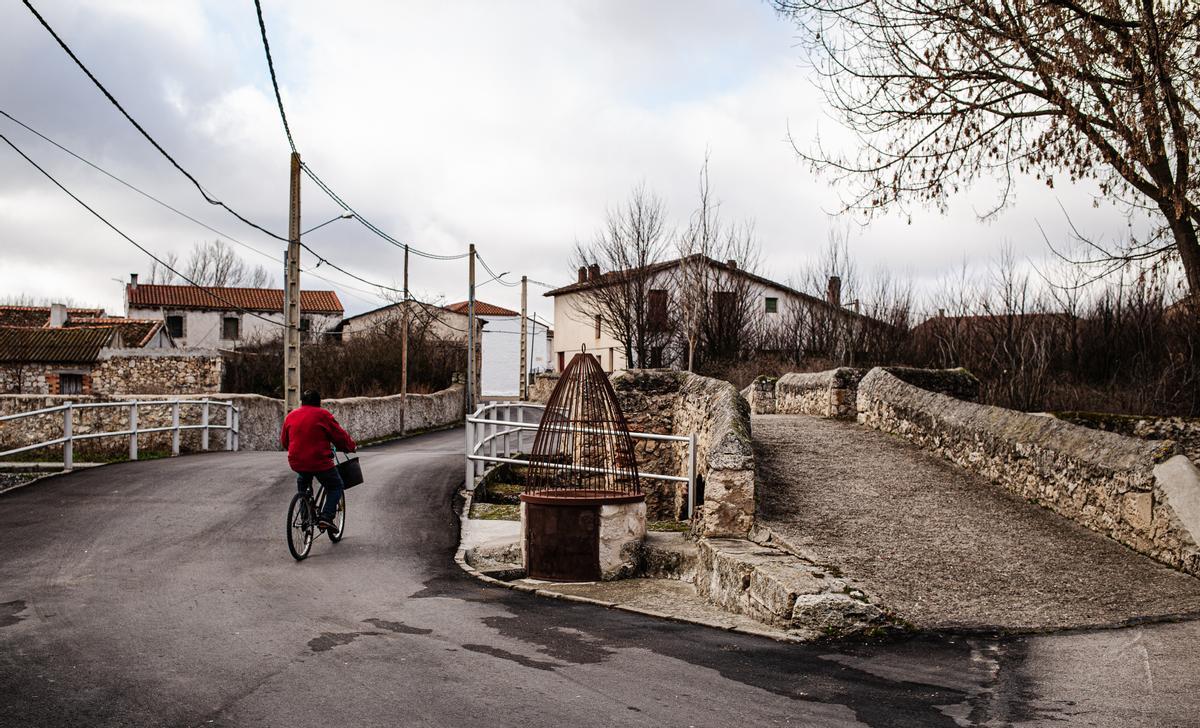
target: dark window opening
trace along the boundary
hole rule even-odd
[[[778,313],[778,298],[774,297],[765,297],[765,313]]]
[[[59,374],[59,394],[83,394],[83,375],[79,374],[65,373]]]
[[[302,317],[300,321],[299,328],[299,332],[309,332],[311,327],[311,319],[307,317]]]
[[[652,347],[650,351],[648,366],[651,368],[663,368],[664,364],[664,347],[660,346],[656,347]]]
[[[240,320],[235,317],[224,317],[222,324],[222,339],[227,340],[238,340],[240,337]]]
[[[595,337],[597,340],[601,338],[602,326],[602,316],[597,313],[594,318]]]
[[[184,338],[185,334],[185,319],[183,315],[169,315],[165,317],[165,323],[168,335],[174,339]]]
[[[668,322],[667,311],[667,290],[650,290],[648,296],[648,305],[647,318],[650,330],[655,331],[663,331],[667,329]]]

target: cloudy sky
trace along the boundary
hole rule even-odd
[[[994,221],[980,224],[975,215],[992,201],[984,186],[953,200],[948,214],[922,210],[880,218],[864,229],[829,215],[838,207],[838,191],[796,159],[785,138],[838,137],[837,127],[804,68],[794,29],[761,1],[411,2],[267,0],[266,21],[292,130],[303,159],[348,202],[393,236],[429,252],[454,255],[473,242],[494,270],[556,284],[568,282],[570,248],[594,235],[606,212],[641,182],[664,198],[673,223],[682,227],[695,204],[697,172],[708,150],[712,187],[725,217],[755,221],[765,274],[784,281],[797,275],[825,244],[831,230],[848,231],[850,250],[861,270],[884,268],[913,278],[921,290],[965,263],[982,266],[1008,243],[1022,260],[1037,262],[1048,254],[1037,223],[1058,240],[1067,234],[1062,205],[1086,233],[1113,240],[1126,226],[1118,210],[1091,207],[1091,190],[1023,182],[1014,205]],[[289,152],[271,90],[252,0],[35,0],[40,11],[121,102],[211,193],[269,229],[286,235]],[[281,272],[282,244],[209,205],[104,99],[20,2],[0,7],[0,108],[92,161],[265,254],[239,249],[249,261]],[[149,268],[148,259],[72,202],[9,149],[0,145],[0,295],[72,300],[122,310],[120,280]],[[162,255],[218,236],[140,197],[0,117],[0,131],[136,240]],[[349,219],[316,230],[305,241],[323,255],[368,280],[399,286],[403,254]],[[466,298],[466,263],[412,259],[412,287],[421,296],[455,301]],[[368,287],[323,268],[351,313],[381,304]],[[337,215],[337,206],[306,180],[302,198],[305,229]],[[492,283],[478,290],[481,300],[517,307],[519,291]],[[550,301],[531,294],[536,312],[550,316]],[[304,287],[332,287],[309,276]]]

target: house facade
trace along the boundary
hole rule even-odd
[[[601,289],[625,284],[635,278],[642,293],[647,349],[644,366],[686,368],[688,342],[683,319],[686,305],[702,305],[705,328],[710,334],[733,319],[741,330],[753,330],[761,341],[769,341],[793,326],[820,318],[870,322],[854,310],[841,306],[839,278],[831,277],[826,298],[818,298],[738,267],[734,261],[721,262],[700,255],[658,263],[639,269],[604,273],[596,266],[579,269],[577,281],[544,294],[554,299],[554,364],[560,371],[575,353],[585,350],[598,358],[605,371],[613,372],[629,367],[624,343],[618,339],[606,316],[612,315]],[[691,282],[702,276],[706,293],[700,293]],[[710,301],[698,302],[694,296],[712,296]]]
[[[270,339],[279,336],[284,322],[284,291],[280,289],[205,287],[182,285],[139,284],[135,273],[125,291],[126,318],[162,321],[169,337],[181,348],[234,349],[245,343]],[[336,292],[327,290],[302,290],[300,303],[302,334],[312,338],[334,330],[341,322],[344,310]]]
[[[478,300],[475,303],[476,317],[485,320],[482,332],[481,363],[481,392],[484,397],[516,397],[520,390],[520,356],[521,316],[519,312]],[[526,323],[527,365],[527,377],[549,370],[553,366],[552,350],[553,332],[546,323],[529,317]],[[466,317],[468,302],[459,302],[445,308]]]

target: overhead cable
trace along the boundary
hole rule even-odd
[[[104,95],[108,100],[142,135],[165,158],[194,185],[208,203],[221,207],[242,222],[278,240],[287,242],[287,238],[281,236],[251,221],[222,201],[209,194],[196,178],[171,156],[125,109],[88,68],[82,62],[28,0],[23,0],[24,4],[66,53]]]
[[[293,153],[298,153],[289,126],[280,92],[269,44],[260,0],[255,0],[255,4],[262,42],[280,115],[288,143]]]

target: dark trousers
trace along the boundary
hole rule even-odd
[[[297,472],[297,487],[300,492],[311,492],[312,483],[314,476],[324,488],[326,493],[325,504],[320,516],[331,519],[336,515],[337,506],[341,499],[344,491],[343,483],[339,471],[335,467],[324,471],[316,472]]]

